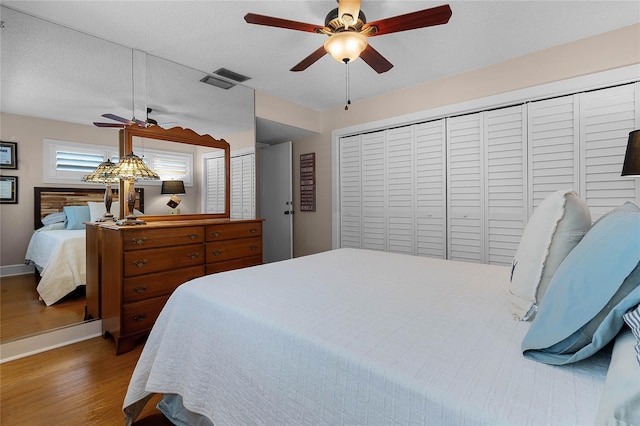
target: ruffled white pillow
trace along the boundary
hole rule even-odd
[[[569,189],[557,191],[550,195],[536,208],[526,226],[512,265],[511,281],[509,287],[513,318],[528,321],[534,318],[538,305],[547,289],[553,275],[557,268],[567,255],[580,241],[589,229],[591,225],[591,216],[588,208],[575,192]]]

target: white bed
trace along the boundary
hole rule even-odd
[[[339,249],[310,256],[198,278],[179,287],[170,298],[154,326],[135,369],[123,404],[128,424],[135,420],[152,393],[165,394],[160,406],[168,417],[194,424],[194,417],[219,425],[260,424],[393,424],[582,425],[594,422],[609,363],[609,351],[602,351],[584,361],[561,367],[548,365],[523,358],[520,346],[530,324],[512,320],[508,295],[509,267],[467,263],[354,249]]]
[[[85,188],[34,187],[34,232],[30,240],[25,257],[25,263],[34,265],[41,276],[37,289],[39,296],[47,306],[54,304],[78,288],[86,285],[86,252],[85,223],[94,221],[104,213],[104,189]],[[144,207],[144,189],[137,188],[136,210],[142,211]],[[118,211],[116,200],[112,206],[113,211]],[[117,200],[117,189],[114,194]],[[53,217],[52,222],[47,221]]]
[[[46,230],[42,228],[33,232],[25,257],[25,263],[34,264],[38,270],[41,278],[38,284],[37,289],[40,297],[48,307],[52,305],[79,287],[86,285],[86,257],[85,253],[86,247],[85,230]]]

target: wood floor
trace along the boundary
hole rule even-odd
[[[38,298],[36,278],[35,273],[17,276],[5,277],[0,278],[0,341],[4,342],[54,329],[72,324],[81,323],[84,319],[84,315],[86,303],[84,296],[71,296],[51,306],[47,306]]]
[[[133,351],[116,357],[113,340],[98,337],[89,340],[9,362],[0,365],[0,424],[8,426],[19,425],[39,426],[44,425],[124,425],[122,405],[130,377],[141,352],[142,345],[138,345]],[[135,426],[171,425],[155,407],[160,396],[156,396],[147,404]]]

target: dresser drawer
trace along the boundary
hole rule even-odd
[[[158,229],[143,227],[123,232],[123,250],[135,250],[158,247],[162,247],[204,242],[205,234],[205,226],[195,226],[193,227],[171,227]]]
[[[262,222],[248,222],[243,223],[231,223],[208,225],[206,229],[206,241],[208,242],[241,238],[257,237],[262,235]]]
[[[232,259],[262,255],[262,239],[260,236],[255,238],[248,238],[206,243],[206,263],[220,262]]]
[[[262,255],[255,256],[242,258],[219,262],[211,263],[206,265],[206,275],[210,274],[243,268],[262,264]]]
[[[124,253],[124,276],[127,277],[146,274],[163,271],[170,271],[174,269],[205,264],[204,244],[191,244],[181,246],[143,250],[130,251]]]
[[[130,303],[170,294],[181,284],[190,280],[204,275],[205,271],[205,266],[192,267],[128,278],[124,279],[123,290],[123,303]]]
[[[124,335],[151,329],[154,323],[169,297],[170,296],[166,296],[124,305],[123,307],[122,328],[121,333]]]

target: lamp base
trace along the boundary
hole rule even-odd
[[[114,218],[113,214],[109,213],[105,213],[103,216],[95,220],[95,222],[115,222],[115,218]]]
[[[146,221],[145,221],[141,219],[137,219],[137,217],[133,216],[129,216],[125,218],[126,219],[115,221],[116,225],[122,226],[139,225],[147,225]]]

